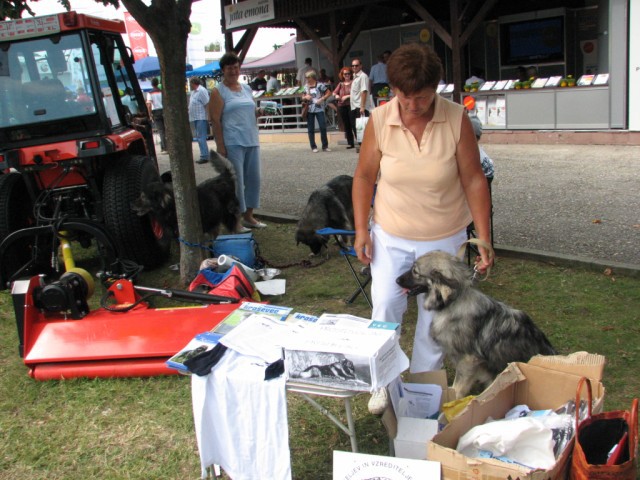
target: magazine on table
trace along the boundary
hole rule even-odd
[[[294,326],[273,316],[265,315],[258,313],[253,313],[220,339],[220,343],[240,354],[259,358],[270,364],[282,358],[282,350],[285,339],[289,337]]]
[[[348,314],[339,314],[325,313],[319,316],[316,324],[321,325],[332,325],[341,328],[368,328],[397,331],[399,323],[386,322],[373,320]]]
[[[275,320],[284,322],[292,311],[291,307],[280,306],[253,302],[244,302],[235,310],[225,317],[226,318],[211,331],[223,335],[227,334],[251,315],[257,313],[261,315],[270,317]]]
[[[183,372],[188,372],[187,368],[184,364],[185,361],[190,359],[201,353],[212,349],[218,342],[221,337],[221,335],[211,332],[204,332],[196,335],[189,343],[178,352],[166,361],[167,366]]]
[[[286,320],[287,323],[296,324],[303,324],[303,325],[317,322],[319,317],[314,315],[307,314],[299,312],[294,312],[289,315]]]

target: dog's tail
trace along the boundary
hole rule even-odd
[[[232,163],[226,158],[222,156],[214,150],[210,150],[209,158],[209,162],[212,166],[220,175],[227,176],[232,179],[235,184],[236,181],[236,174],[235,169]]]

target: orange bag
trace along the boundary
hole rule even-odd
[[[588,378],[583,377],[578,384],[576,395],[576,439],[572,458],[569,479],[574,480],[633,480],[637,478],[638,420],[638,399],[633,399],[630,411],[613,411],[600,413],[592,416],[592,391],[591,384]],[[585,383],[587,387],[587,418],[579,423],[579,408],[582,388]]]

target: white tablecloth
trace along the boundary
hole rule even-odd
[[[259,358],[241,355],[229,349],[209,375],[202,377],[192,374],[192,399],[195,428],[203,475],[208,467],[215,464],[220,465],[230,477],[236,480],[291,480],[291,473],[287,415],[286,384],[284,375],[268,381],[264,380],[266,364]]]

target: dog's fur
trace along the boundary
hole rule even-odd
[[[327,244],[328,239],[316,233],[317,230],[324,228],[331,228],[347,230],[353,230],[354,226],[352,196],[351,198],[353,177],[346,175],[341,175],[330,180],[327,184],[312,192],[298,222],[295,236],[297,246],[301,243],[309,246],[313,255],[318,255]]]
[[[536,354],[553,355],[555,351],[544,334],[526,313],[512,308],[486,295],[472,287],[470,268],[457,257],[441,251],[434,251],[417,258],[411,269],[396,279],[399,286],[408,289],[409,296],[424,293],[424,308],[434,313],[429,335],[443,348],[445,355],[456,368],[454,387],[458,399],[467,396],[477,382],[484,388],[511,362],[526,362]]]
[[[238,200],[236,194],[236,177],[234,168],[230,161],[211,149],[209,159],[210,163],[219,175],[201,182],[197,187],[197,191],[203,232],[210,234],[213,238],[217,237],[221,224],[230,232],[234,232],[237,225],[240,213]],[[132,209],[140,216],[151,213],[170,236],[178,236],[178,226],[173,188],[169,177],[164,174],[162,182],[153,182],[143,187],[142,193],[131,205]]]

